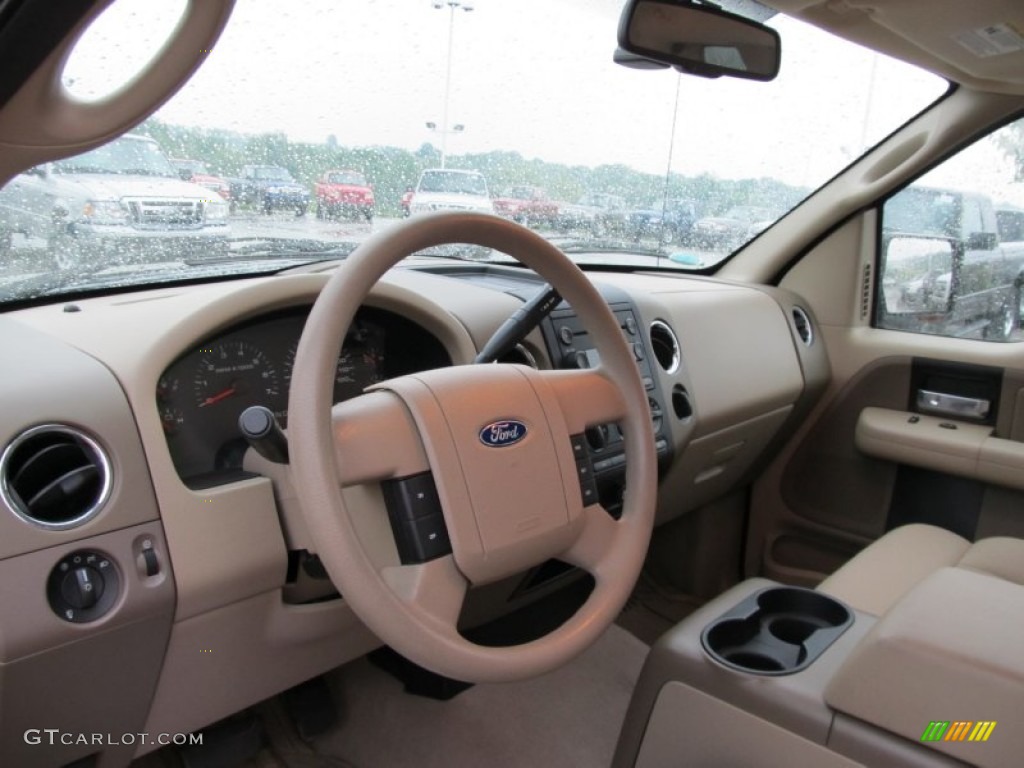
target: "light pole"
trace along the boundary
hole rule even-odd
[[[447,6],[449,10],[449,25],[447,49],[445,82],[442,121],[440,130],[434,124],[428,123],[428,128],[441,132],[441,167],[445,168],[447,143],[447,137],[449,133],[461,132],[464,128],[461,124],[449,129],[449,106],[451,79],[454,24],[455,13],[458,8],[468,13],[473,10],[474,6],[465,0],[433,0],[433,8],[440,10]]]
[[[428,130],[441,134],[442,138],[441,157],[441,169],[445,168],[447,136],[450,134],[460,133],[465,130],[464,124],[455,124],[451,129],[439,128],[435,122],[426,122],[425,124]]]

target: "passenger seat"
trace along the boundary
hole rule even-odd
[[[992,575],[1024,586],[1024,538],[994,537],[980,540],[973,544],[961,537],[942,528],[923,524],[911,524],[891,530],[859,553],[820,584],[817,589],[838,599],[860,611],[880,617],[911,589],[935,571],[948,566],[960,567]]]

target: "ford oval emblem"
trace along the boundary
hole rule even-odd
[[[527,435],[527,428],[525,424],[517,420],[501,420],[486,425],[479,431],[479,440],[488,447],[507,447],[519,442]]]

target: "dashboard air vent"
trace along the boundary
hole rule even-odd
[[[679,369],[681,358],[679,343],[673,331],[666,323],[660,320],[656,320],[651,323],[650,332],[650,339],[654,356],[663,370],[670,374],[674,373]]]
[[[10,443],[0,457],[0,493],[7,504],[19,517],[41,527],[53,530],[64,530],[83,524],[98,513],[109,496],[111,485],[111,467],[107,456],[95,441],[77,429],[60,425],[44,425],[24,431]]]
[[[805,311],[799,307],[793,307],[792,314],[795,328],[799,337],[807,347],[812,345],[814,339],[813,328],[809,317]]]

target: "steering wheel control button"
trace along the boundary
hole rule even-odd
[[[74,623],[86,623],[100,618],[112,608],[120,592],[120,579],[116,568],[109,557],[99,552],[84,550],[70,553],[59,561],[52,570],[47,583],[47,596],[52,610],[62,619]]]
[[[587,446],[587,438],[585,434],[570,435],[573,451],[576,461],[577,475],[581,490],[581,495],[583,506],[588,506],[599,501],[598,491],[594,474],[594,467]]]
[[[447,554],[451,553],[451,546],[443,515],[437,514],[409,521],[405,524],[409,561],[419,563],[429,561]]]
[[[431,473],[427,472],[381,483],[388,514],[399,555],[403,564],[421,563],[451,553],[451,546],[435,484]]]
[[[427,472],[381,483],[388,513],[395,519],[409,521],[441,513],[441,506],[431,472]]]
[[[584,434],[570,435],[570,438],[574,457],[577,461],[588,456],[587,442]]]

